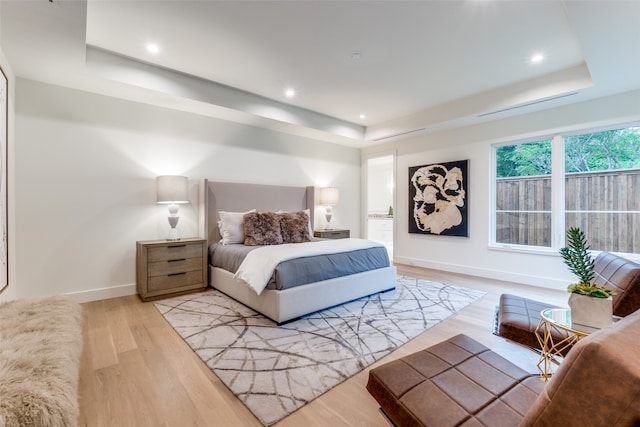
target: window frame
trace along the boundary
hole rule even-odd
[[[640,127],[640,122],[632,122],[630,123],[619,123],[595,128],[575,129],[542,134],[531,137],[494,143],[490,145],[490,189],[489,193],[491,198],[489,205],[489,239],[488,246],[490,250],[557,256],[560,248],[565,246],[566,223],[565,194],[565,146],[564,142],[566,137],[625,128],[635,128]],[[496,179],[497,169],[497,149],[504,146],[517,145],[540,141],[551,140],[552,147],[551,182],[551,247],[505,243],[496,242],[497,228],[497,183]],[[640,254],[632,253],[617,253],[629,259],[640,261]],[[602,251],[593,249],[594,255]]]

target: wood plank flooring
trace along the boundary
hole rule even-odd
[[[79,392],[80,426],[101,427],[191,426],[260,427],[260,423],[209,369],[167,323],[151,303],[144,303],[136,295],[83,304],[85,317],[84,336],[84,349],[81,362]],[[537,355],[530,350],[492,335],[493,312],[501,293],[511,293],[566,306],[567,293],[521,285],[398,265],[399,274],[482,290],[487,293],[483,298],[422,334],[373,366],[395,359],[429,346],[458,333],[466,333],[531,372],[536,372]],[[388,423],[365,388],[368,373],[366,369],[279,422],[276,427],[349,426],[388,427]]]

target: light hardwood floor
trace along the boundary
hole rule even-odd
[[[194,426],[262,426],[246,408],[206,366],[190,348],[164,320],[152,303],[144,303],[135,295],[84,304],[85,323],[84,332],[84,349],[81,362],[79,392],[80,413],[79,425],[95,427]],[[531,372],[536,372],[537,355],[528,349],[492,335],[493,312],[501,293],[511,293],[566,306],[566,293],[485,279],[398,265],[399,274],[482,290],[487,294],[478,301],[427,331],[377,363],[373,367],[429,346],[458,333],[466,333]],[[365,369],[275,425],[279,427],[348,426],[389,427],[388,423],[365,388],[369,368]]]

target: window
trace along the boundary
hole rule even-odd
[[[597,132],[572,135],[557,135],[553,139],[499,146],[494,147],[495,159],[495,180],[494,185],[495,203],[494,242],[498,244],[557,249],[564,244],[564,230],[576,226],[585,231],[592,249],[626,253],[640,253],[640,159],[640,127],[630,127]],[[560,197],[560,202],[554,204],[554,197]]]
[[[551,162],[552,144],[550,140],[496,147],[496,176],[495,190],[496,200],[496,243],[551,247]]]
[[[640,128],[625,128],[565,137],[565,227],[580,227],[586,234],[592,249],[628,253],[640,253]]]

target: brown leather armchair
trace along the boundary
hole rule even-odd
[[[622,317],[626,316],[640,308],[640,265],[629,260],[608,252],[601,252],[594,260],[596,276],[593,282],[598,286],[604,286],[617,292],[613,297],[613,314]],[[544,309],[557,307],[534,300],[510,294],[503,294],[500,298],[497,323],[496,334],[513,341],[537,349],[541,348],[535,335],[535,330],[540,320],[540,312]]]

